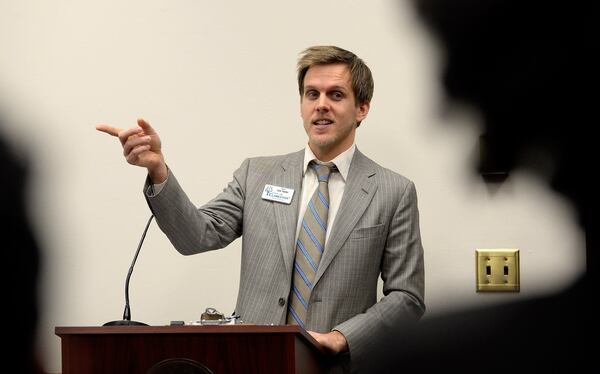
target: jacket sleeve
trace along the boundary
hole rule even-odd
[[[222,192],[206,204],[198,208],[191,202],[170,169],[166,183],[160,192],[154,195],[147,192],[152,182],[147,178],[144,187],[144,195],[153,213],[160,228],[179,252],[185,255],[189,255],[216,249],[223,248],[242,235],[244,202],[245,198],[245,184],[249,163],[247,159],[234,174],[233,179]]]
[[[423,251],[420,234],[416,191],[414,185],[411,181],[406,187],[396,210],[391,220],[381,264],[381,277],[383,281],[383,297],[375,304],[363,313],[357,315],[333,328],[344,335],[348,343],[352,367],[360,367],[367,363],[361,360],[374,346],[378,339],[393,327],[412,321],[416,322],[425,312],[424,296],[424,270]]]

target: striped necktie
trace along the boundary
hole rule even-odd
[[[322,165],[311,162],[310,167],[316,172],[318,179],[318,187],[310,200],[303,218],[300,230],[296,244],[296,248],[292,281],[292,287],[290,293],[287,319],[287,323],[299,325],[304,328],[313,284],[321,257],[324,251],[327,227],[329,206],[329,196],[328,183],[331,173],[336,170],[334,166]]]

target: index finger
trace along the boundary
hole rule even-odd
[[[123,129],[118,128],[111,126],[107,124],[99,124],[95,126],[97,130],[108,134],[113,136],[118,137],[119,134]]]

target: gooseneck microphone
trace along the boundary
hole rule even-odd
[[[154,215],[151,215],[147,223],[132,262],[129,269],[126,279],[125,286],[125,307],[122,320],[118,320],[107,322],[102,326],[143,326],[147,326],[147,324],[141,322],[135,321],[131,321],[131,315],[129,299],[129,285],[134,266],[138,256],[147,232]]]

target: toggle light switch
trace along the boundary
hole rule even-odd
[[[519,249],[476,249],[476,288],[477,292],[495,292],[499,291],[516,292],[520,291]]]

